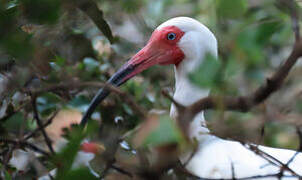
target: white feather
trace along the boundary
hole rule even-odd
[[[271,164],[266,160],[238,142],[225,140],[219,138],[209,134],[209,130],[207,129],[204,117],[203,112],[199,112],[190,125],[190,134],[191,138],[197,139],[199,144],[197,152],[190,159],[191,151],[179,158],[183,163],[187,163],[186,168],[195,175],[205,178],[232,178],[232,165],[236,178],[241,178],[259,175],[265,175],[278,173],[280,168]],[[167,26],[175,26],[185,32],[178,45],[185,54],[185,58],[175,69],[175,91],[174,96],[175,100],[184,105],[189,105],[208,95],[209,90],[205,89],[201,89],[191,84],[187,77],[188,73],[192,72],[195,68],[199,66],[207,53],[211,53],[213,56],[217,56],[217,42],[215,37],[211,31],[205,26],[196,20],[186,17],[176,17],[160,25],[157,30]],[[283,149],[272,148],[263,146],[259,146],[260,149],[286,164],[294,155],[295,151]],[[300,175],[302,175],[302,155],[300,152],[289,166],[293,170]],[[170,115],[176,118],[177,114],[175,106],[172,103]],[[287,171],[286,175],[291,175]],[[276,178],[268,178],[271,179],[278,179]]]

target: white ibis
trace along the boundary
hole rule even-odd
[[[184,105],[189,105],[208,95],[209,89],[200,89],[191,83],[186,76],[202,63],[205,55],[209,53],[216,57],[217,55],[217,42],[215,37],[211,31],[205,26],[199,22],[191,18],[185,17],[176,17],[165,22],[156,28],[146,46],[135,55],[107,81],[114,86],[119,86],[135,75],[154,65],[164,65],[173,64],[175,71],[175,88],[174,99]],[[224,140],[210,134],[206,126],[205,120],[202,111],[194,117],[190,127],[190,136],[198,141],[198,147],[197,151],[191,159],[184,155],[180,158],[183,163],[190,161],[186,165],[187,170],[197,176],[204,178],[233,178],[234,175],[237,178],[244,178],[252,176],[258,176],[269,175],[278,173],[280,169],[276,164],[280,163],[287,164],[296,152],[291,150],[278,149],[262,146],[256,146],[262,151],[275,158],[272,163],[250,150],[239,142]],[[91,114],[99,102],[103,100],[110,92],[105,89],[101,89],[93,100],[90,107],[82,120],[81,124],[84,125]],[[292,172],[285,169],[285,175],[297,174],[302,176],[302,154],[298,153],[288,166]],[[170,115],[174,118],[177,114],[176,108],[172,104]],[[267,176],[271,179],[279,179],[272,176]]]

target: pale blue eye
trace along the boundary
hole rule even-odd
[[[167,35],[167,39],[170,40],[174,40],[176,38],[176,34],[174,33],[170,33]]]

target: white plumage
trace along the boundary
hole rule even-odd
[[[190,137],[198,140],[198,150],[190,160],[191,153],[186,154],[180,158],[183,163],[187,163],[186,168],[195,175],[205,178],[232,178],[233,174],[237,178],[243,178],[252,176],[276,174],[280,171],[279,167],[269,163],[269,161],[258,155],[240,143],[221,139],[210,134],[206,126],[203,112],[199,112],[190,125]],[[169,26],[175,26],[182,30],[185,34],[179,42],[178,45],[184,53],[185,57],[175,69],[175,88],[174,99],[184,105],[190,105],[200,99],[208,95],[209,90],[199,89],[188,81],[187,75],[200,65],[206,54],[210,52],[213,56],[217,56],[217,42],[215,37],[209,29],[197,21],[187,17],[176,17],[160,25],[157,30]],[[262,146],[257,147],[285,164],[293,157],[296,152],[291,150],[273,148]],[[288,166],[297,174],[302,175],[302,155],[300,152]],[[176,107],[172,104],[170,114],[173,117],[177,117]],[[289,171],[285,171],[285,175],[292,175]],[[278,179],[275,177],[269,177],[265,179]]]

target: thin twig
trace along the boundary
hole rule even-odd
[[[233,162],[231,162],[231,166],[232,178],[234,180],[236,180],[235,170]]]
[[[286,164],[288,167],[290,164],[296,157],[300,152],[296,151],[295,153],[291,158]]]
[[[302,152],[302,132],[300,128],[301,127],[296,127],[296,131],[298,135],[299,139],[299,146],[298,151],[301,152]]]
[[[298,177],[302,178],[302,177],[293,170],[287,166],[289,165],[287,164],[285,164],[281,162],[281,161],[269,154],[259,149],[258,146],[250,144],[245,144],[248,146],[244,146],[251,150],[255,153],[259,155],[263,158],[267,160],[272,163],[272,164],[277,165],[281,168],[281,172],[283,168],[284,169],[290,172],[294,175]]]
[[[183,165],[185,168],[190,161],[191,161],[194,156],[198,151],[198,145],[196,144],[192,146],[194,147],[192,148],[194,148],[190,155],[188,159],[184,164],[183,162]]]
[[[66,82],[58,84],[52,85],[47,86],[47,87],[36,89],[23,89],[22,91],[25,93],[29,93],[33,94],[38,95],[45,92],[54,92],[62,90],[70,90],[86,88],[88,87],[105,88],[116,94],[128,104],[133,110],[136,114],[144,119],[147,115],[147,111],[145,110],[140,106],[133,100],[134,98],[129,94],[122,91],[118,88],[109,84],[98,82],[81,82],[75,81],[73,82]]]
[[[28,140],[29,139],[35,135],[40,131],[45,128],[52,123],[53,118],[57,115],[58,111],[56,111],[47,121],[47,122],[40,127],[39,127],[24,137],[24,140]]]
[[[22,102],[24,103],[19,106],[19,107],[8,113],[0,119],[0,121],[4,122],[5,121],[12,116],[18,112],[19,112],[31,101],[25,100],[25,102]]]
[[[122,174],[124,174],[130,177],[131,178],[134,176],[129,172],[121,168],[114,165],[111,165],[111,168],[114,169]]]
[[[36,96],[32,94],[31,95],[31,99],[33,111],[34,118],[36,121],[38,126],[41,131],[46,143],[49,149],[52,154],[55,154],[55,152],[52,146],[52,143],[46,132],[44,128],[41,120],[38,113],[36,101]]]
[[[16,147],[14,145],[13,147],[9,147],[9,148],[6,154],[4,155],[2,165],[3,163],[2,169],[1,167],[1,171],[2,173],[5,169],[6,170],[8,164],[13,152]]]
[[[14,140],[10,139],[0,138],[0,142],[5,143],[12,144],[16,146],[27,147],[31,149],[36,152],[40,153],[46,156],[49,156],[49,154],[45,151],[41,149],[33,144],[25,141]]]
[[[169,93],[168,91],[164,90],[161,91],[164,96],[166,97],[176,106],[177,110],[181,110],[185,108],[186,107],[176,101]]]
[[[275,177],[277,178],[279,177],[279,173],[275,173],[277,174],[260,175],[246,177],[240,178],[236,178],[236,180],[251,180],[256,179],[271,178]],[[235,180],[232,178],[221,178],[217,179],[213,178],[198,178],[198,180]],[[297,176],[283,175],[283,178],[298,178]]]

